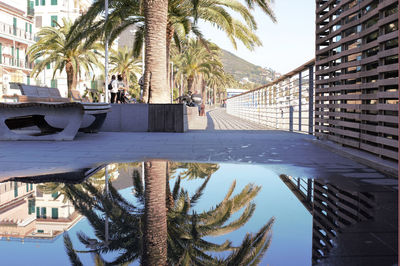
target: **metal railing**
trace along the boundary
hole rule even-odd
[[[18,28],[13,25],[8,24],[1,22],[0,23],[0,33],[8,34],[9,35],[13,35],[20,38],[32,41],[34,40],[34,34],[29,32],[24,29]]]
[[[34,64],[27,61],[28,60],[23,59],[19,59],[13,58],[6,56],[2,55],[1,58],[0,65],[10,66],[11,67],[22,68],[31,70],[33,68]]]
[[[313,134],[314,84],[314,60],[311,60],[306,63],[269,84],[260,88],[226,99],[227,113],[247,120],[273,128],[284,130],[294,131]]]

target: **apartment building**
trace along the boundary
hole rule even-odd
[[[33,9],[33,1],[19,0],[4,0],[0,2],[0,101],[2,96],[2,95],[13,94],[10,90],[9,82],[20,82],[28,84],[31,82],[30,76],[32,69],[32,64],[30,64],[26,54],[28,47],[34,43],[34,32]]]
[[[88,9],[92,2],[88,0],[34,0],[35,16],[35,26],[38,32],[42,27],[55,26],[59,23],[62,23],[62,19],[65,18],[73,21]],[[65,71],[61,73],[58,70],[53,79],[54,68],[49,64],[39,75],[35,81],[36,85],[59,88],[62,97],[67,97],[67,79]],[[79,81],[78,86],[83,88],[83,84],[85,81],[90,82],[93,77],[94,73],[84,73]]]
[[[360,149],[387,159],[398,160],[398,14],[398,0],[316,0],[316,46],[315,131],[316,136],[334,141],[343,145]]]
[[[36,239],[52,239],[61,234],[76,224],[82,217],[75,209],[72,203],[63,196],[60,192],[48,193],[43,193],[39,185],[12,181],[0,183],[0,239],[7,239],[11,238],[24,240],[25,238]]]

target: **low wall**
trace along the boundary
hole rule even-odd
[[[111,104],[112,107],[110,112],[109,112],[105,121],[100,131],[107,132],[148,132],[148,104]]]

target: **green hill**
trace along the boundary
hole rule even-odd
[[[221,49],[222,50],[222,54],[221,58],[226,72],[233,75],[236,80],[241,81],[242,79],[247,77],[252,82],[260,84],[268,84],[266,77],[271,77],[269,78],[274,79],[273,75],[276,72],[270,69],[266,70],[261,67],[248,62],[245,60],[225,50]]]

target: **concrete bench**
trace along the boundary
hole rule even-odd
[[[50,131],[52,135],[56,132],[61,132],[67,128],[67,126],[62,127],[50,126],[49,122],[43,117],[47,116],[57,117],[62,120],[72,120],[69,115],[64,116],[62,110],[66,111],[73,105],[59,105],[59,103],[67,103],[71,104],[70,99],[61,97],[57,88],[51,88],[28,85],[17,83],[12,83],[13,89],[19,89],[22,95],[5,96],[4,98],[13,103],[36,103],[36,105],[18,105],[12,106],[2,105],[0,111],[0,115],[5,114],[9,115],[6,125],[10,130],[32,126],[36,126],[41,130],[40,139],[46,139],[45,135]],[[78,126],[79,132],[92,133],[98,132],[111,108],[110,104],[104,103],[90,103],[76,102],[77,107],[79,105],[84,115],[93,117],[92,121],[89,125],[82,127],[83,118],[73,118],[74,122],[79,120]],[[79,91],[73,91],[74,100],[81,99]],[[10,115],[11,110],[20,114],[24,109],[24,115]],[[38,134],[32,135],[26,139],[38,139]],[[49,103],[58,103],[54,106]],[[57,108],[57,112],[53,111]]]
[[[106,104],[78,103],[77,102],[63,103],[51,103],[37,102],[35,103],[0,103],[0,140],[73,140],[78,131],[88,133],[98,132],[104,121],[109,110],[110,106]],[[66,125],[63,127],[54,126],[45,119],[46,116],[55,117]],[[94,120],[88,127],[81,127],[83,119],[85,114],[95,116]],[[22,130],[33,126],[37,127],[40,130]]]

